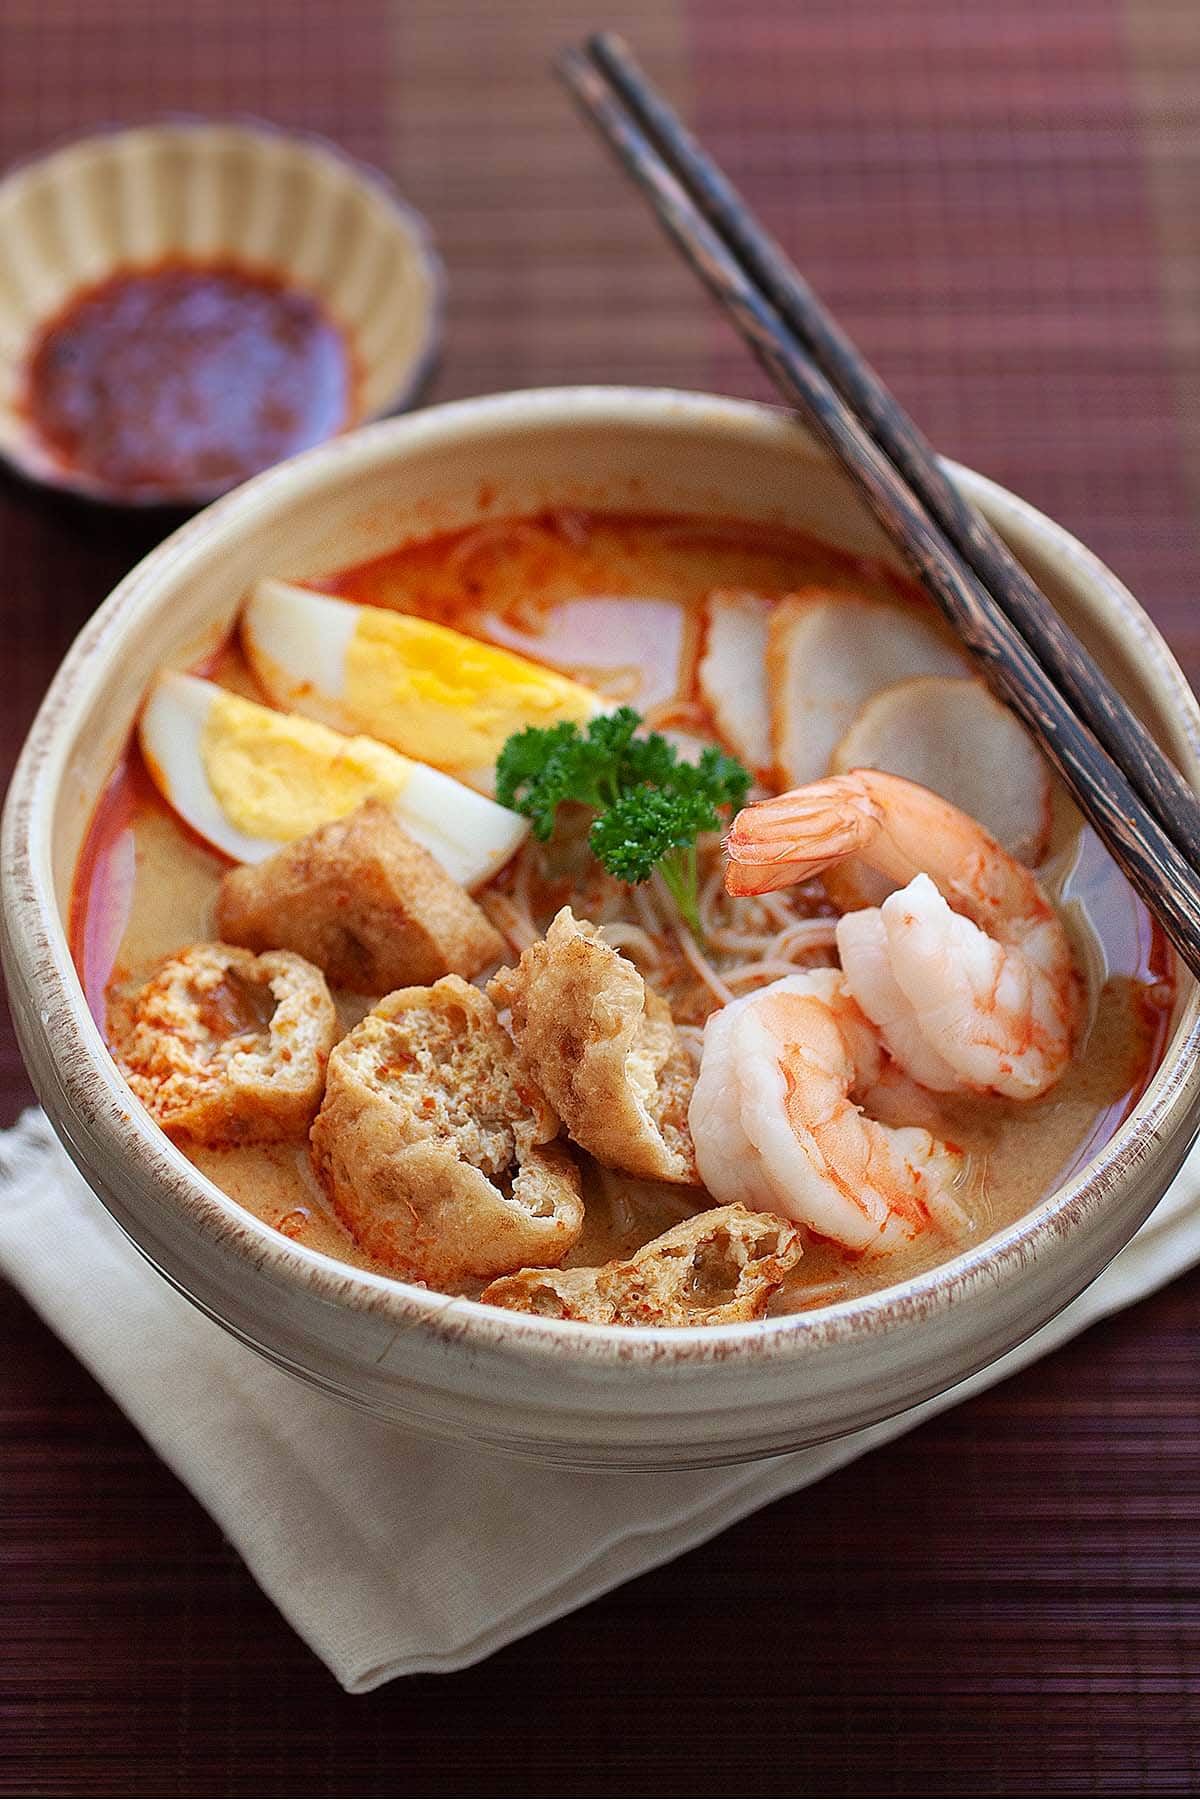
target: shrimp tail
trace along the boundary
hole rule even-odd
[[[748,806],[736,816],[723,843],[728,857],[725,879],[726,891],[735,896],[762,894],[807,880],[829,865],[862,852],[878,835],[883,823],[883,809],[856,772],[824,780]]]

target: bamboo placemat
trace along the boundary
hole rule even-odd
[[[618,0],[598,14],[578,0],[204,0],[5,0],[0,12],[0,163],[94,126],[174,111],[255,114],[322,132],[390,170],[434,224],[450,269],[449,336],[432,399],[513,386],[596,379],[763,392],[757,373],[661,242],[545,71],[551,48],[600,23],[622,28],[942,448],[1012,485],[1076,530],[1122,573],[1160,622],[1193,678],[1200,676],[1197,519],[1200,472],[1200,23],[1192,0],[746,0]],[[0,1789],[13,1794],[1195,1793],[1200,1786],[1195,1710],[1200,1679],[1200,1280],[1191,1278],[1013,1382],[471,1672],[346,1700],[284,1628],[210,1524],[63,1350],[10,1295],[1,1308]],[[5,770],[56,661],[92,607],[162,529],[52,501],[0,477]],[[0,1117],[11,1118],[29,1092],[6,1035]]]

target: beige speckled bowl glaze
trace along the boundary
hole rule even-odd
[[[1093,1163],[1022,1220],[929,1274],[819,1313],[709,1330],[625,1330],[579,1326],[496,1310],[351,1269],[294,1244],[243,1213],[156,1130],[126,1089],[87,1011],[65,936],[71,884],[84,830],[155,667],[192,660],[224,632],[256,575],[312,576],[441,529],[557,503],[731,516],[802,526],[855,551],[885,553],[885,546],[840,473],[786,415],[728,400],[656,391],[586,389],[517,394],[452,405],[369,427],[260,476],[181,528],[124,580],[73,646],[36,720],[11,789],[3,830],[3,951],[22,1044],[38,1093],[72,1156],[122,1228],[166,1277],[235,1335],[307,1380],[392,1421],[565,1464],[639,1468],[711,1464],[769,1454],[846,1433],[945,1389],[1031,1333],[1098,1274],[1151,1211],[1180,1165],[1200,1114],[1197,987],[1183,975],[1169,1048],[1139,1107]],[[953,471],[1078,630],[1191,779],[1200,771],[1200,711],[1159,636],[1118,580],[1062,529],[977,474]]]
[[[227,262],[281,279],[319,300],[346,340],[354,371],[351,426],[400,408],[415,393],[434,355],[440,328],[442,273],[425,224],[378,172],[357,164],[331,144],[250,121],[174,120],[91,136],[16,166],[0,183],[0,453],[30,479],[114,504],[199,503],[232,484],[226,482],[182,489],[119,487],[60,462],[35,431],[24,406],[28,358],[40,332],[72,298],[115,274],[179,259],[195,263]]]

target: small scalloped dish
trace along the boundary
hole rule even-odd
[[[86,138],[15,168],[0,183],[0,362],[0,453],[27,478],[113,504],[200,504],[244,477],[248,470],[189,478],[114,480],[84,459],[66,455],[41,427],[32,404],[32,368],[40,343],[90,295],[103,292],[119,278],[164,270],[223,271],[308,302],[314,317],[329,322],[345,354],[345,397],[308,442],[403,408],[416,393],[432,362],[439,335],[442,275],[426,226],[380,176],[318,140],[253,123],[180,121],[155,124]]]

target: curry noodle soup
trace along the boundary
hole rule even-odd
[[[925,599],[883,566],[851,558],[796,533],[729,523],[565,512],[488,524],[414,545],[302,589],[264,581],[234,637],[192,683],[160,685],[96,812],[76,879],[71,941],[89,1003],[140,1097],[194,1163],[241,1205],[288,1237],[348,1262],[509,1305],[610,1322],[683,1323],[795,1312],[878,1289],[942,1261],[1021,1215],[1093,1154],[1134,1104],[1162,1051],[1172,998],[1170,959],[1158,929],[1009,714],[988,696]],[[528,760],[605,735],[622,705],[641,715],[635,747],[659,732],[671,803],[714,780],[653,869],[632,868],[640,849],[593,823],[616,789],[537,789],[546,767],[495,784],[498,751],[528,725]],[[928,1020],[897,999],[898,933],[944,934],[955,970],[992,955],[986,1042],[961,1055],[941,1036],[960,989]],[[291,1083],[278,1129],[194,1127],[163,1096],[198,1082]],[[793,855],[792,831],[811,831],[812,808],[854,820],[852,853]],[[192,969],[157,971],[192,945],[242,946],[212,966],[201,1007]],[[742,812],[727,856],[721,844],[749,784],[751,803],[798,788],[816,800]],[[328,974],[335,1019],[305,997],[312,963]],[[707,1213],[709,1223],[637,1263],[642,1247]],[[632,837],[657,775],[635,764]],[[274,735],[247,700],[301,717]],[[276,1042],[275,1025],[290,1006],[296,1035]],[[536,817],[533,792],[551,792],[551,817]],[[1016,893],[1030,915],[1009,932]]]

